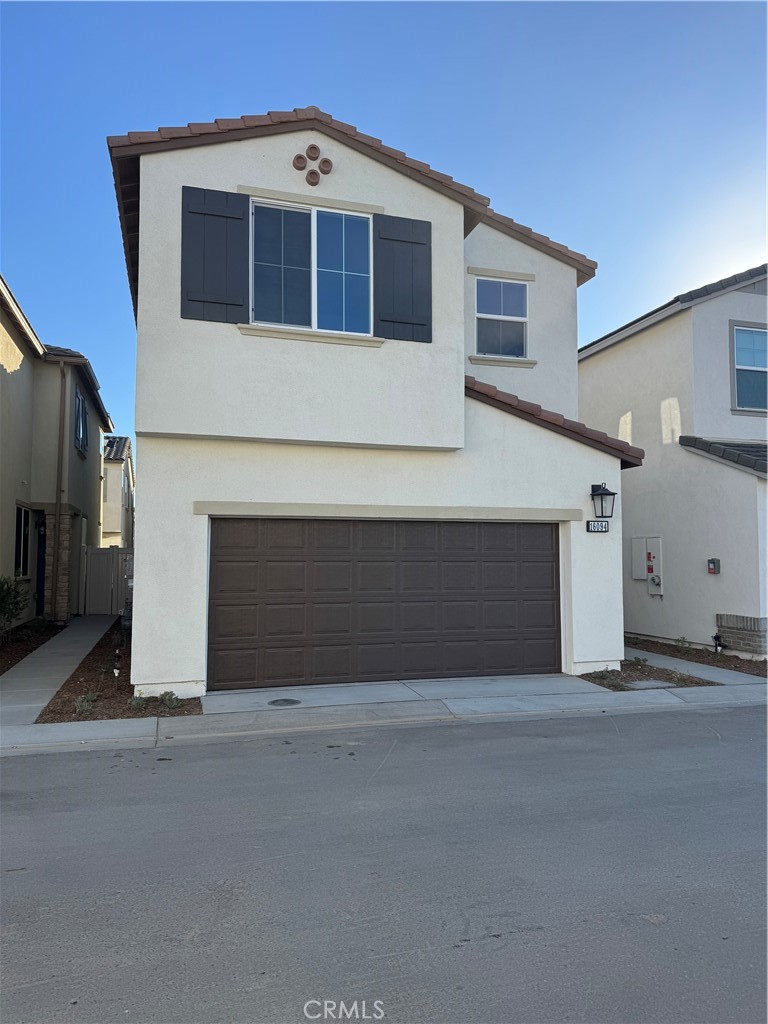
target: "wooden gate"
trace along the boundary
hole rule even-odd
[[[133,575],[133,549],[113,547],[99,548],[89,546],[85,548],[85,581],[83,591],[84,596],[82,614],[122,614],[126,606]]]

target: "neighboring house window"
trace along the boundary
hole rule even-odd
[[[17,506],[16,511],[15,556],[14,568],[15,575],[21,577],[29,577],[29,571],[30,512],[28,508]]]
[[[767,347],[768,331],[757,327],[733,324],[733,350],[735,385],[735,404],[737,409],[765,411],[768,407],[768,376]]]
[[[75,403],[75,447],[84,456],[88,449],[88,411],[84,397],[78,388],[76,388]]]
[[[371,226],[369,217],[349,214],[253,204],[253,321],[258,322],[358,334],[371,334]]]
[[[526,357],[527,335],[527,284],[498,280],[478,279],[476,283],[476,314],[477,354],[522,358]]]

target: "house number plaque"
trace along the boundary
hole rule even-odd
[[[589,521],[589,519],[586,523],[587,532],[592,533],[605,533],[609,532],[609,522],[606,520],[597,520]]]

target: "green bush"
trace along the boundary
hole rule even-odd
[[[161,693],[159,697],[160,701],[166,705],[170,709],[176,709],[181,707],[183,702],[177,697],[173,691],[166,691]]]
[[[138,710],[143,710],[147,705],[147,698],[139,695],[134,695],[128,699],[128,705],[132,708]]]
[[[11,626],[26,608],[29,601],[26,582],[11,576],[0,576],[0,644],[6,638]]]
[[[86,714],[92,712],[97,699],[97,695],[90,693],[86,694],[80,695],[74,699],[74,706],[76,711],[81,714]]]

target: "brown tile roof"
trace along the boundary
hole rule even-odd
[[[679,436],[679,445],[690,450],[716,458],[728,463],[764,476],[768,473],[768,444],[764,441],[722,441],[689,435]]]
[[[356,127],[338,120],[314,105],[289,111],[273,111],[263,114],[221,119],[206,123],[190,123],[186,126],[162,127],[154,131],[133,132],[107,138],[113,169],[130,286],[135,310],[137,301],[138,270],[139,162],[141,154],[192,147],[299,130],[317,130],[462,203],[464,210],[466,235],[482,220],[577,268],[580,284],[594,275],[596,264],[580,254],[488,209],[488,197],[396,149],[384,145],[381,140],[358,131]]]
[[[130,438],[123,436],[113,436],[104,438],[104,449],[103,456],[105,461],[111,461],[124,462],[126,457],[131,458],[131,443]]]
[[[540,405],[528,402],[515,395],[501,391],[492,385],[481,382],[470,376],[465,376],[465,395],[471,397],[505,412],[563,435],[620,459],[622,469],[641,465],[645,455],[644,450],[634,447],[623,441],[612,437],[603,432],[587,427],[584,423],[568,419],[561,414],[544,409]]]
[[[63,362],[77,368],[95,406],[99,415],[104,431],[109,432],[113,431],[114,425],[101,399],[99,382],[88,359],[81,353],[75,350],[57,346],[45,345],[45,351],[42,358],[46,362]]]

